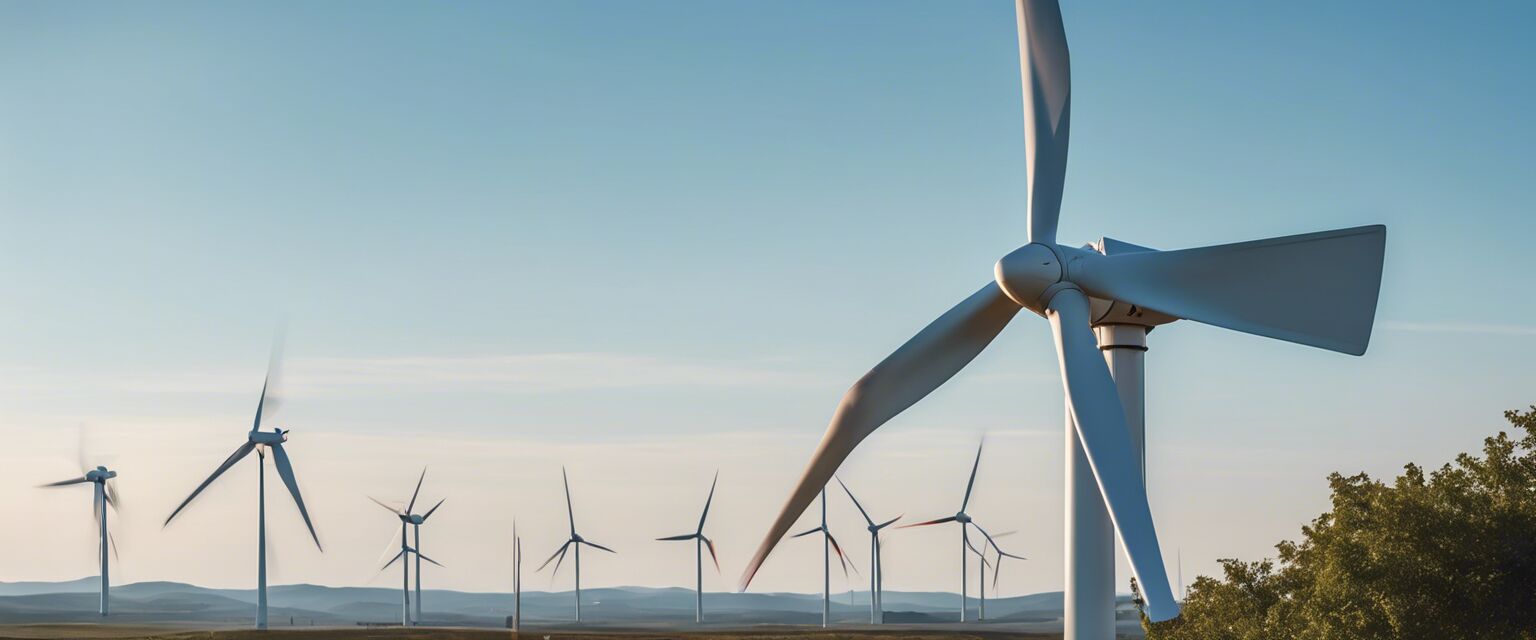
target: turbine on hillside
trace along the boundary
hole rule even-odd
[[[93,485],[93,514],[97,525],[99,542],[98,558],[100,583],[100,592],[99,615],[106,617],[109,611],[109,546],[113,555],[116,556],[116,544],[108,528],[107,515],[109,506],[114,512],[118,507],[118,502],[115,479],[118,474],[104,466],[85,468],[83,450],[82,446],[81,455],[82,477],[41,485],[43,487],[58,487],[89,483]]]
[[[718,572],[720,568],[713,542],[703,534],[703,528],[705,524],[718,478],[718,471],[715,476],[695,532],[668,537],[658,538],[657,541],[682,541],[691,540],[696,542],[696,623],[703,623],[702,608],[702,554],[706,545]]]
[[[569,525],[569,539],[537,569],[541,571],[558,557],[559,561],[555,563],[553,573],[558,573],[558,569],[568,550],[574,550],[574,590],[576,622],[581,623],[580,578],[580,549],[583,544],[589,546],[612,553],[617,553],[606,547],[586,540],[577,533],[574,523],[574,513],[570,494],[568,478],[563,467],[562,474],[567,502]]]
[[[287,440],[289,431],[274,427],[271,431],[261,431],[263,409],[276,409],[277,398],[269,398],[268,391],[276,375],[280,358],[278,348],[274,348],[272,358],[252,426],[246,441],[239,447],[170,514],[164,523],[165,527],[206,488],[221,475],[253,451],[258,454],[258,574],[256,628],[264,630],[267,626],[267,603],[265,493],[265,461],[268,449],[272,454],[275,468],[292,497],[318,549],[323,550],[302,498],[290,460],[283,446]]]
[[[1144,477],[1144,356],[1148,328],[1182,319],[1355,355],[1364,354],[1373,324],[1383,262],[1385,227],[1371,226],[1193,249],[1162,252],[1109,239],[1082,249],[1056,243],[1065,174],[1071,103],[1069,54],[1059,7],[1054,0],[1016,1],[1024,95],[1029,243],[1003,257],[995,266],[992,280],[933,322],[868,373],[844,397],[812,459],[744,573],[741,584],[744,589],[767,556],[859,442],[960,371],[1024,308],[1050,321],[1068,409],[1065,625],[1068,640],[1114,636],[1114,535],[1117,531],[1146,600],[1149,619],[1160,622],[1178,615],[1151,514]]]
[[[830,553],[835,549],[846,578],[849,572],[850,564],[843,550],[829,530],[826,519],[826,503],[825,488],[821,492],[821,518],[819,527],[791,536],[795,538],[807,536],[819,532],[823,534],[824,569],[823,614],[822,627],[829,627],[830,617]]]
[[[977,621],[985,621],[986,586],[985,569],[991,566],[994,574],[993,578],[994,596],[996,592],[997,583],[1002,561],[1005,557],[1025,560],[1026,558],[1004,552],[978,523],[973,522],[970,524],[977,529],[984,537],[985,541],[979,549],[967,539],[966,544],[969,549],[978,556],[981,565],[977,573],[979,606]],[[998,554],[995,561],[989,561],[986,552],[988,545]]]
[[[972,493],[984,444],[984,440],[979,446],[967,484],[960,508],[954,515],[903,526],[902,528],[911,528],[953,522],[960,523],[962,533],[960,549],[961,562],[960,621],[966,621],[967,585],[966,579],[968,562],[966,556],[968,541],[968,527],[972,523],[972,519],[965,511]]]
[[[881,558],[880,531],[900,519],[900,515],[885,522],[877,524],[868,514],[848,487],[838,477],[837,480],[866,521],[868,530],[871,536],[871,573],[870,584],[871,624],[883,624],[883,574]]]
[[[374,502],[397,516],[401,523],[401,550],[395,558],[385,565],[385,569],[397,559],[402,561],[404,588],[402,625],[407,626],[420,623],[422,615],[421,564],[422,559],[439,566],[443,565],[421,554],[420,527],[441,505],[446,499],[441,500],[424,514],[414,513],[414,505],[418,498],[426,470],[424,468],[410,500],[404,510],[397,509],[371,497]],[[414,616],[411,612],[409,565],[412,554],[415,558],[415,599]],[[407,535],[407,524],[414,532],[415,542],[413,547]]]
[[[993,566],[994,574],[992,583],[994,596],[996,595],[1001,566],[1004,558],[1011,558],[1019,560],[1028,560],[1028,558],[1003,551],[995,541],[996,537],[1002,537],[1012,532],[1001,533],[996,536],[989,535],[979,524],[974,524],[978,531],[982,533],[988,544],[997,555],[996,560]]]

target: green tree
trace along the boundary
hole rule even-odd
[[[1390,484],[1363,475],[1330,474],[1331,509],[1303,527],[1300,542],[1286,541],[1277,544],[1278,559],[1250,562],[1224,558],[1221,578],[1201,576],[1193,583],[1179,619],[1153,624],[1142,618],[1149,640],[1248,640],[1294,638],[1301,640],[1490,639],[1536,640],[1536,405],[1527,410],[1504,413],[1519,438],[1503,432],[1485,439],[1481,457],[1465,454],[1429,473],[1412,463]]]

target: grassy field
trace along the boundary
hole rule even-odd
[[[791,627],[767,627],[759,629],[681,632],[598,630],[585,631],[547,630],[528,630],[519,635],[506,630],[458,628],[323,628],[256,630],[246,629],[214,630],[188,630],[184,628],[112,625],[40,624],[0,626],[0,639],[73,638],[107,638],[145,640],[275,640],[366,639],[479,640],[518,638],[530,640],[600,640],[606,638],[622,638],[628,640],[688,639],[693,640],[781,640],[810,637],[826,640],[999,640],[1004,639],[1053,640],[1062,637],[1056,634],[1030,634],[1001,631],[871,630],[847,629],[837,630]]]

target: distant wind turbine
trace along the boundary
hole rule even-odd
[[[580,549],[582,544],[612,553],[616,553],[612,549],[586,540],[577,533],[574,521],[574,514],[566,471],[562,467],[562,476],[567,501],[570,538],[537,570],[541,571],[558,557],[559,561],[555,563],[553,573],[558,573],[558,569],[568,550],[574,549],[574,589],[576,622],[581,623],[580,578]]]
[[[1001,565],[1004,558],[1013,558],[1021,560],[1027,560],[1027,558],[1005,552],[995,542],[994,537],[990,535],[977,523],[973,521],[970,525],[977,529],[984,537],[985,541],[979,549],[967,539],[965,544],[979,557],[981,566],[978,572],[978,588],[979,606],[978,621],[985,621],[986,590],[985,569],[990,566],[993,570],[993,587],[995,596]],[[989,561],[986,554],[986,549],[989,545],[997,555],[996,561]],[[1008,535],[1005,533],[998,536]]]
[[[513,529],[513,578],[514,600],[514,611],[512,628],[515,633],[520,630],[521,600],[521,565],[522,561],[521,540],[517,532],[516,523],[514,518]]]
[[[162,526],[166,526],[204,490],[221,475],[253,451],[258,454],[258,574],[256,628],[267,629],[266,521],[265,516],[265,462],[267,449],[272,452],[275,468],[291,495],[318,549],[323,550],[302,498],[290,460],[283,446],[287,440],[289,431],[274,427],[270,432],[261,431],[263,410],[267,408],[276,409],[277,399],[268,397],[268,390],[276,376],[280,359],[280,349],[275,346],[251,430],[247,435],[247,441],[239,447],[170,514]]]
[[[441,500],[424,514],[414,514],[414,506],[418,498],[426,470],[424,467],[409,503],[404,510],[399,510],[371,497],[374,502],[397,516],[401,523],[401,550],[395,558],[385,565],[385,569],[397,559],[404,561],[403,567],[403,575],[405,594],[403,598],[403,625],[419,624],[422,618],[421,560],[440,566],[441,564],[421,554],[420,527],[441,505],[446,499]],[[414,616],[411,615],[409,564],[411,555],[415,556],[415,598]],[[415,543],[413,547],[407,536],[407,525],[411,526],[415,535]]]
[[[846,485],[842,482],[840,478],[836,478],[867,523],[867,528],[871,536],[871,575],[870,582],[871,624],[883,624],[883,575],[881,558],[880,535],[881,530],[899,520],[901,515],[882,523],[875,523]]]
[[[953,522],[961,524],[962,539],[961,552],[961,580],[960,621],[964,623],[966,614],[967,588],[966,574],[967,566],[968,527],[972,524],[972,518],[965,511],[972,493],[984,444],[984,440],[979,446],[959,511],[954,515],[904,526],[900,528],[918,527]]]
[[[693,540],[696,544],[696,623],[703,623],[702,606],[702,556],[703,548],[707,545],[718,572],[720,568],[713,542],[702,533],[709,511],[718,478],[717,471],[696,529],[693,533],[660,538],[657,541],[680,541]]]
[[[98,466],[93,469],[85,469],[83,447],[81,448],[82,477],[41,485],[43,487],[59,487],[77,484],[91,483],[93,487],[93,514],[98,528],[99,546],[100,595],[99,614],[104,617],[108,615],[109,605],[109,545],[114,556],[116,555],[116,546],[108,527],[107,518],[107,508],[111,507],[114,512],[119,504],[115,487],[116,472],[109,470],[104,466]]]
[[[821,519],[819,527],[791,536],[795,538],[807,536],[819,532],[823,534],[824,569],[823,614],[822,627],[829,627],[830,613],[830,551],[835,549],[846,577],[848,573],[850,565],[843,550],[829,530],[826,519],[826,504],[825,487],[821,492]]]

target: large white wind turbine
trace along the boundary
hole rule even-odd
[[[877,523],[872,519],[845,483],[838,478],[838,482],[865,520],[871,537],[871,571],[870,586],[871,624],[881,624],[883,620],[883,605],[882,601],[883,583],[883,575],[881,558],[880,531],[899,520],[903,516],[899,515],[885,522]]]
[[[291,495],[318,549],[323,550],[302,498],[290,460],[283,446],[287,440],[289,431],[274,427],[271,431],[261,431],[263,409],[274,409],[278,401],[275,397],[269,398],[268,390],[276,374],[279,359],[275,350],[262,391],[251,430],[247,435],[247,440],[239,447],[171,513],[165,521],[166,526],[206,488],[221,475],[253,451],[258,454],[258,572],[256,628],[264,630],[267,626],[267,604],[265,490],[265,467],[266,451],[271,450],[275,468]]]
[[[581,567],[580,558],[580,549],[583,544],[589,546],[612,553],[617,553],[609,548],[586,540],[577,533],[574,523],[574,513],[570,494],[568,478],[563,467],[562,476],[567,500],[569,527],[569,537],[556,552],[539,567],[538,572],[542,570],[558,557],[559,561],[555,562],[553,573],[558,573],[558,569],[568,550],[574,549],[574,589],[576,622],[581,623],[580,574]]]
[[[824,579],[822,627],[829,627],[830,617],[830,553],[835,550],[839,559],[846,578],[848,574],[850,565],[846,555],[839,544],[831,533],[827,523],[826,497],[824,488],[820,491],[821,507],[821,519],[818,527],[791,536],[797,538],[807,536],[819,532],[823,534],[824,570]]]
[[[968,592],[967,573],[967,564],[968,529],[972,524],[972,518],[966,511],[973,489],[984,445],[984,441],[978,445],[978,450],[968,480],[960,509],[953,515],[907,525],[900,528],[912,528],[954,522],[959,524],[961,532],[960,559],[960,579],[961,585],[959,618],[960,622],[966,621]]]
[[[1371,226],[1176,251],[1157,251],[1107,239],[1083,249],[1057,243],[1056,234],[1065,178],[1071,101],[1068,47],[1056,0],[1017,0],[1025,120],[1029,243],[1003,257],[994,267],[992,280],[933,322],[864,376],[845,395],[811,461],[744,573],[740,585],[745,588],[770,552],[853,448],[874,430],[937,388],[973,360],[1022,308],[1049,320],[1065,392],[1067,411],[1067,515],[1066,638],[1112,638],[1114,627],[1114,532],[1119,534],[1134,574],[1144,591],[1149,619],[1160,622],[1178,615],[1147,499],[1142,446],[1144,419],[1143,356],[1148,328],[1181,319],[1356,355],[1365,353],[1373,323],[1384,255],[1385,227]]]
[[[404,587],[402,624],[406,626],[420,623],[422,616],[421,560],[440,566],[444,566],[421,553],[420,526],[438,509],[445,500],[441,500],[424,514],[414,513],[414,506],[418,498],[426,470],[424,468],[410,500],[404,510],[394,508],[374,498],[370,497],[374,502],[397,516],[401,523],[401,551],[384,567],[386,568],[396,560],[403,560]],[[412,554],[415,558],[415,593],[414,616],[411,613],[409,566]],[[407,536],[407,524],[414,530],[414,547]]]
[[[696,542],[696,623],[703,623],[702,608],[702,553],[706,545],[718,572],[720,568],[713,541],[703,534],[703,528],[705,524],[718,478],[718,471],[714,479],[695,532],[687,534],[658,538],[657,541],[682,541],[691,540]]]
[[[98,556],[100,584],[100,595],[99,612],[100,616],[107,616],[109,611],[109,546],[113,555],[116,556],[116,546],[108,526],[107,517],[108,507],[115,511],[119,503],[115,486],[116,473],[103,466],[90,469],[83,469],[83,476],[43,485],[41,487],[57,487],[88,483],[93,484],[93,513],[98,529],[99,545]]]

